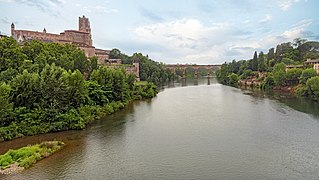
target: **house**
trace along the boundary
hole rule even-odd
[[[313,67],[319,75],[319,59],[306,59],[308,60],[304,63],[307,65],[313,65]]]

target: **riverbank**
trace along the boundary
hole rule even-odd
[[[57,151],[61,149],[64,145],[64,143],[60,141],[47,141],[39,144],[31,145],[15,150],[10,149],[9,151],[2,155],[0,155],[0,174],[10,174],[18,172],[24,170],[24,169],[29,167],[33,164],[42,159],[48,157]]]
[[[38,110],[30,111],[27,115],[23,115],[22,120],[18,122],[13,122],[8,126],[0,127],[0,142],[7,141],[25,136],[30,136],[52,132],[55,132],[71,130],[80,130],[84,129],[87,125],[104,116],[112,114],[122,109],[126,106],[131,102],[137,100],[148,99],[154,97],[158,92],[156,86],[152,83],[146,82],[141,83],[134,83],[134,90],[129,100],[123,101],[117,101],[108,103],[101,105],[87,105],[81,106],[76,109],[72,109],[67,112],[63,114],[59,114],[56,121],[43,121],[40,119],[36,119],[48,114],[44,112]]]

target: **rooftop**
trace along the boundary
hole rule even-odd
[[[319,63],[319,59],[307,59],[306,63]]]

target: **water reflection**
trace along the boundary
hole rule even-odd
[[[315,101],[308,98],[300,97],[298,97],[292,94],[288,93],[281,92],[267,91],[263,91],[257,88],[258,89],[248,88],[244,88],[242,89],[241,89],[244,94],[249,95],[262,100],[265,98],[269,98],[270,99],[275,100],[291,108],[300,112],[306,113],[318,118],[319,116],[319,103]]]
[[[35,136],[18,139],[10,142],[0,143],[0,149],[23,145],[32,142],[40,142],[45,139],[64,140],[67,144],[66,148],[45,160],[41,161],[33,167],[17,175],[0,177],[0,179],[317,179],[319,175],[319,133],[318,118],[298,111],[303,108],[303,112],[312,113],[319,106],[307,101],[301,101],[285,96],[256,91],[235,88],[217,84],[215,78],[205,79],[177,81],[166,86],[178,88],[166,88],[158,94],[156,98],[146,101],[136,101],[123,110],[93,123],[85,131],[72,131]],[[186,84],[188,88],[179,88]]]
[[[194,86],[205,85],[209,85],[218,83],[216,79],[214,78],[206,77],[202,77],[204,78],[196,78],[192,79],[192,78],[187,79],[183,78],[184,79],[177,79],[179,80],[169,82],[161,88],[174,88],[179,87]]]

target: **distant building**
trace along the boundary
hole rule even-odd
[[[79,30],[66,30],[59,34],[47,33],[47,31],[44,27],[43,32],[24,30],[16,30],[13,22],[11,25],[11,36],[15,38],[18,43],[22,44],[27,41],[36,40],[47,42],[55,42],[65,44],[72,44],[78,47],[83,50],[86,56],[89,57],[97,56],[98,58],[99,64],[103,64],[105,60],[109,59],[109,50],[97,49],[92,45],[92,38],[90,24],[89,19],[84,16],[79,18]]]
[[[19,44],[23,44],[25,42],[33,40],[38,40],[44,42],[54,42],[64,44],[72,44],[78,47],[84,51],[85,55],[89,58],[95,56],[98,58],[98,64],[108,67],[115,68],[121,68],[125,69],[126,73],[133,73],[136,77],[137,81],[139,81],[139,63],[134,61],[133,65],[123,66],[121,59],[109,59],[110,50],[97,49],[93,46],[92,39],[90,24],[89,19],[84,16],[79,18],[79,30],[66,30],[59,34],[48,33],[45,27],[42,32],[25,30],[16,30],[13,22],[11,25],[11,35]]]
[[[319,74],[319,59],[306,59],[308,60],[304,63],[308,65],[313,65],[314,70],[315,69],[318,74]]]
[[[286,67],[286,71],[290,69],[295,69],[293,68],[302,69],[305,67],[302,65],[287,65]]]

